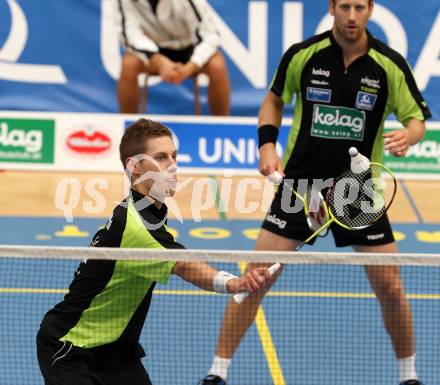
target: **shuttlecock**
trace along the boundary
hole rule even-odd
[[[349,153],[351,157],[351,161],[350,166],[352,172],[356,174],[359,174],[366,171],[370,169],[370,161],[369,159],[358,152],[357,148],[353,147],[349,148]]]
[[[267,178],[271,183],[279,185],[282,181],[283,180],[283,176],[277,171],[275,171],[275,172],[267,176]]]

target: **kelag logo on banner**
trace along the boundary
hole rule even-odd
[[[259,158],[256,123],[239,123],[238,119],[230,118],[231,122],[212,122],[206,121],[181,122],[171,121],[164,118],[161,122],[172,130],[178,151],[178,163],[181,168],[229,169],[258,171]],[[384,161],[387,166],[391,168],[394,173],[420,175],[434,175],[440,173],[440,128],[433,128],[426,131],[424,139],[410,148],[406,158],[397,158],[385,153]],[[290,125],[283,125],[280,129],[277,146],[280,157],[286,146]],[[128,120],[124,122],[125,129],[135,120]],[[395,128],[387,126],[385,132]]]
[[[385,158],[386,163],[394,172],[401,173],[411,173],[415,174],[419,173],[432,174],[440,174],[440,130],[430,130],[426,132],[423,140],[415,145],[411,146],[406,157],[402,158],[397,158],[393,157],[388,154]]]
[[[7,162],[42,163],[53,163],[54,159],[54,120],[20,119],[0,119],[0,161]]]

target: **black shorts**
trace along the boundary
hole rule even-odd
[[[275,195],[270,209],[262,225],[262,228],[280,236],[290,239],[302,241],[307,239],[313,233],[307,224],[303,208],[294,213],[283,210],[281,204],[282,189],[280,188]],[[390,223],[386,214],[376,222],[364,230],[347,230],[333,222],[330,227],[334,237],[336,246],[341,247],[359,245],[375,246],[388,244],[394,242],[394,238]],[[315,237],[307,244],[313,244],[317,238]],[[291,207],[295,204],[294,198],[292,198]]]
[[[159,53],[160,53],[168,58],[172,61],[174,62],[187,63],[190,59],[192,55],[194,50],[194,46],[190,46],[188,47],[183,49],[177,50],[167,48],[163,48],[159,47]]]
[[[117,361],[109,363],[103,361],[103,356],[90,349],[85,349],[74,346],[68,342],[64,343],[51,336],[44,331],[40,329],[37,336],[37,353],[40,369],[46,385],[119,385],[123,384],[138,385],[151,385],[150,379],[140,359],[139,354],[134,354]]]

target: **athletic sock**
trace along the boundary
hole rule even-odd
[[[212,365],[208,373],[210,375],[215,375],[221,377],[225,382],[227,379],[227,372],[232,360],[231,359],[223,358],[220,357],[216,355],[215,354]]]
[[[398,359],[399,373],[399,381],[402,382],[412,379],[418,379],[416,372],[415,365],[415,354],[411,355],[413,356]]]

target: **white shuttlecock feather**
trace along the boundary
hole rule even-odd
[[[352,172],[356,174],[359,174],[366,171],[370,168],[370,160],[366,157],[359,153],[359,151],[354,147],[349,148],[349,153],[351,157],[351,161],[350,166]]]
[[[275,171],[275,172],[267,176],[267,179],[272,183],[278,185],[282,183],[283,177],[278,171]]]

